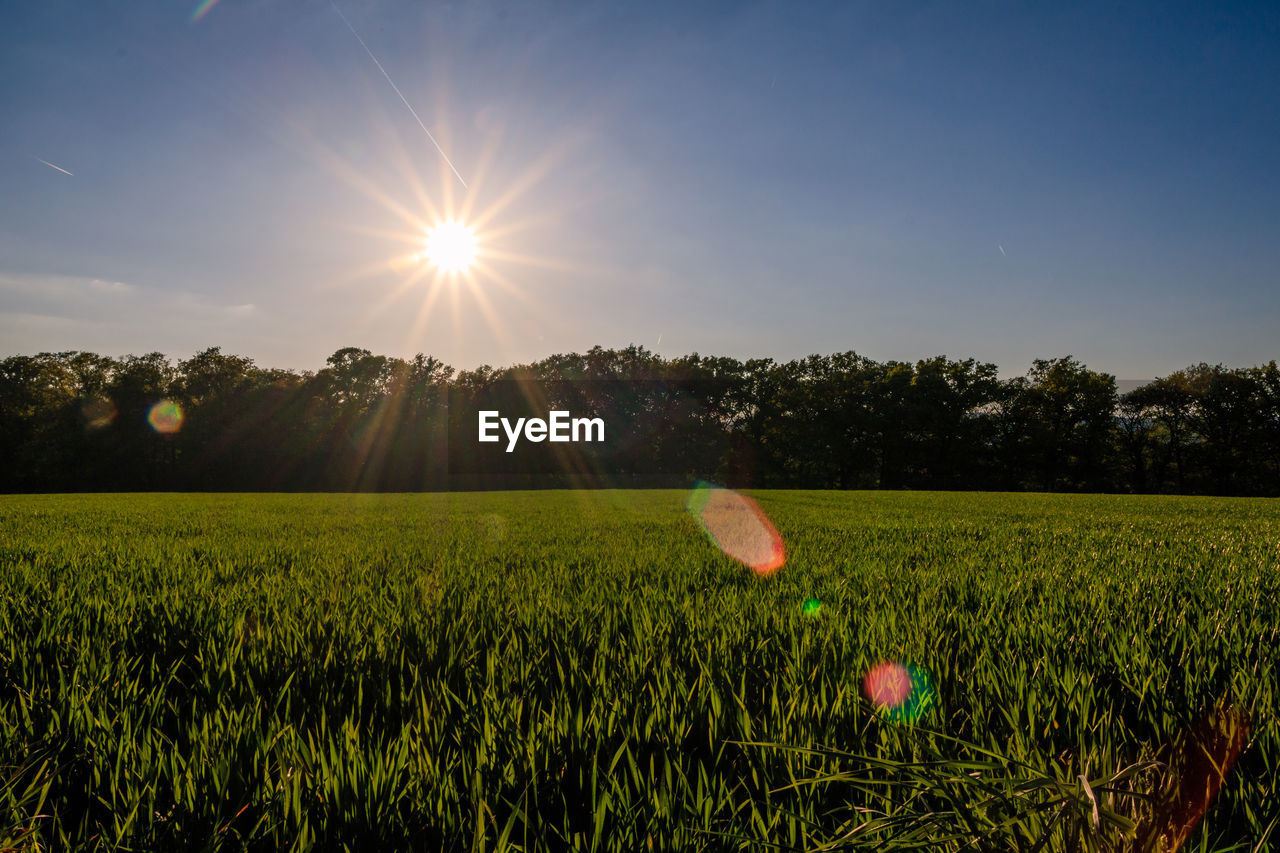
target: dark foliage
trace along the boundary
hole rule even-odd
[[[912,363],[880,363],[851,352],[781,362],[692,355],[668,360],[636,346],[551,356],[533,364],[459,372],[426,355],[403,361],[356,348],[339,349],[316,374],[264,369],[213,347],[175,365],[159,352],[115,359],[78,351],[0,359],[0,491],[256,490],[405,491],[528,485],[647,485],[643,449],[628,455],[626,468],[516,482],[451,476],[448,461],[449,394],[479,394],[498,380],[518,379],[553,385],[568,380],[636,379],[697,382],[702,398],[683,401],[680,416],[654,432],[652,452],[680,462],[669,484],[703,478],[735,486],[814,488],[970,489],[1280,494],[1280,370],[1276,364],[1240,369],[1196,364],[1117,398],[1114,376],[1090,370],[1071,357],[1035,361],[1027,376],[1001,381],[993,364],[936,357]],[[164,434],[147,417],[159,401],[173,401],[183,413],[180,429]],[[630,402],[639,418],[653,416],[642,401]]]

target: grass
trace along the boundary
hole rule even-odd
[[[720,554],[686,512],[680,491],[415,495],[115,495],[0,497],[0,849],[135,850],[817,850],[1265,850],[1279,841],[1280,502],[1241,499],[916,493],[757,492],[756,497],[787,543],[787,564],[762,578]],[[883,659],[910,662],[929,671],[936,699],[917,723],[890,721],[860,695],[861,676]],[[1206,797],[1205,767],[1225,767],[1239,753],[1216,796]]]

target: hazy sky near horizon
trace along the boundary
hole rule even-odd
[[[1018,375],[1036,358],[1069,354],[1122,378],[1162,375],[1196,361],[1245,366],[1280,356],[1280,7],[1274,4],[846,3],[409,2],[384,0],[222,0],[210,3],[49,0],[5,5],[0,26],[0,355],[80,348],[113,355],[159,350],[179,359],[212,345],[270,366],[312,370],[343,345],[394,355],[428,352],[460,368],[530,361],[553,353],[638,343],[669,357],[690,352],[782,359],[852,349],[879,360],[974,356]],[[448,213],[477,224],[484,268],[470,279],[439,279],[411,257],[430,223]],[[338,14],[340,8],[466,181],[465,189]]]

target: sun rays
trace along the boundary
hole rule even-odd
[[[382,115],[369,122],[370,143],[380,157],[349,157],[298,125],[291,127],[292,148],[376,206],[374,217],[347,218],[336,223],[344,232],[372,237],[388,246],[385,252],[369,254],[367,262],[338,273],[329,283],[339,290],[361,289],[365,307],[353,318],[359,326],[385,326],[386,319],[403,317],[404,353],[459,342],[473,318],[479,318],[499,348],[514,352],[519,342],[510,339],[507,326],[514,322],[522,334],[557,323],[544,298],[533,297],[527,284],[518,283],[520,270],[558,271],[571,275],[590,272],[573,258],[546,253],[547,240],[537,232],[553,225],[576,205],[547,203],[561,194],[547,192],[548,177],[570,156],[577,140],[568,136],[540,155],[517,154],[526,167],[500,175],[495,165],[501,141],[499,134],[481,134],[473,156],[460,155],[469,180],[463,189],[448,166],[399,133],[395,122]],[[441,142],[450,149],[468,150],[455,144],[447,122],[437,120]],[[453,335],[453,342],[439,340],[439,331]],[[504,167],[514,159],[504,155]],[[442,103],[439,113],[449,113]]]

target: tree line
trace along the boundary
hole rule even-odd
[[[1114,376],[1089,369],[1071,356],[1035,360],[1025,376],[1001,380],[995,364],[939,356],[914,362],[880,362],[849,352],[786,361],[689,355],[666,360],[640,346],[554,355],[532,364],[459,371],[427,355],[402,360],[351,347],[339,349],[318,372],[269,369],[215,347],[175,363],[160,353],[112,358],[80,351],[11,356],[0,362],[0,491],[246,490],[407,491],[511,485],[450,474],[449,395],[479,395],[501,379],[552,384],[578,380],[640,379],[687,384],[696,391],[659,439],[665,459],[679,462],[670,484],[706,479],[737,487],[1023,490],[1280,495],[1280,370],[1275,361],[1245,369],[1197,364],[1118,396]],[[643,485],[644,450],[630,456],[627,471],[593,471],[590,478],[543,479],[529,485]]]

